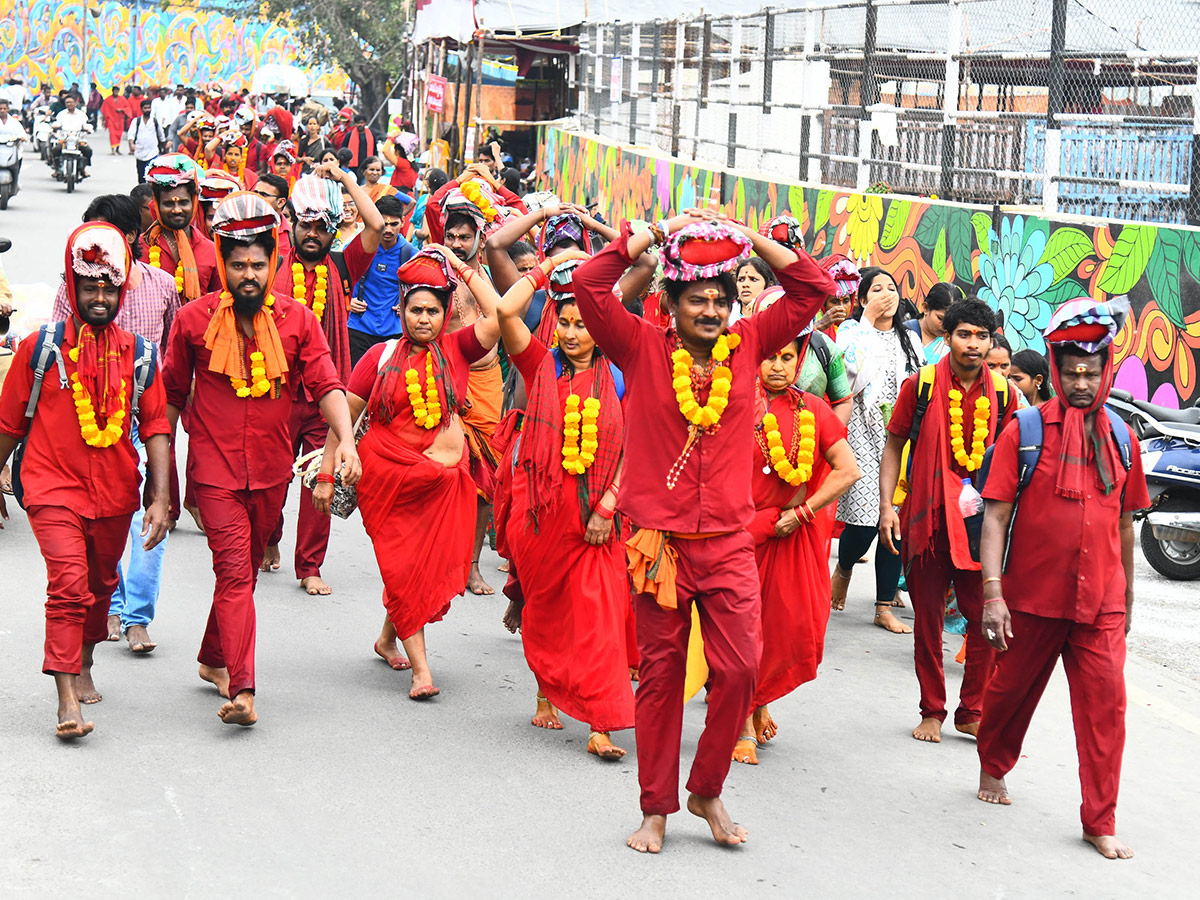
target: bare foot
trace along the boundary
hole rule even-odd
[[[991,776],[981,769],[977,796],[979,800],[997,805],[1012,805],[1009,797],[1004,779],[998,779]]]
[[[890,632],[900,634],[912,634],[912,628],[903,623],[892,614],[888,608],[877,606],[874,618],[874,624]]]
[[[587,748],[589,754],[597,755],[604,760],[616,761],[627,755],[625,750],[612,744],[610,736],[607,732],[591,732]]]
[[[514,634],[520,630],[522,623],[522,616],[524,603],[521,600],[511,599],[502,619],[502,623],[507,630]]]
[[[178,520],[173,518],[168,520],[168,525],[167,527],[168,533],[172,533],[177,529]]]
[[[278,545],[266,546],[263,561],[260,567],[260,571],[268,573],[280,570],[281,556]]]
[[[80,703],[89,705],[102,701],[102,696],[95,687],[91,672],[91,666],[85,664],[81,669],[80,675],[76,677],[76,695]]]
[[[906,604],[898,588],[892,600],[892,607],[899,608],[906,608]]]
[[[639,682],[639,672],[638,668],[634,667],[629,667],[629,673],[631,682]]]
[[[778,728],[770,714],[768,709],[765,705],[755,709],[752,718],[752,724],[754,729],[756,741],[762,743],[769,741],[777,734]]]
[[[958,732],[972,736],[977,738],[980,725],[979,719],[975,721],[967,723],[955,723],[955,728]]]
[[[756,752],[757,746],[757,742],[755,736],[747,736],[743,735],[737,742],[733,751],[732,757],[732,761],[735,762],[753,765],[758,765],[758,761]]]
[[[393,670],[400,671],[411,669],[411,665],[408,659],[402,655],[394,640],[390,646],[385,645],[381,647],[381,640],[377,640],[374,646],[375,653],[383,659]]]
[[[915,739],[926,742],[941,743],[941,722],[934,718],[923,718],[918,726],[913,730],[912,735]]]
[[[199,510],[197,506],[190,506],[185,503],[183,506],[185,510],[187,510],[192,517],[197,527],[201,534],[205,533]]]
[[[201,679],[212,684],[217,687],[220,697],[229,698],[229,693],[230,676],[227,668],[224,667],[218,668],[211,667],[204,664],[200,664],[198,674]]]
[[[434,686],[431,672],[427,668],[420,672],[413,668],[411,688],[409,694],[410,699],[418,701],[428,700],[439,695],[441,691]]]
[[[132,625],[126,631],[126,636],[131,652],[136,653],[150,653],[157,647],[156,643],[150,640],[146,627],[142,625]]]
[[[537,697],[535,715],[530,722],[533,726],[555,730],[561,730],[562,726],[557,709],[541,694]]]
[[[300,580],[300,586],[310,595],[315,596],[319,595],[324,596],[332,594],[332,588],[319,576],[309,576]]]
[[[60,705],[58,713],[58,722],[56,728],[56,737],[62,740],[70,740],[82,737],[94,731],[94,722],[84,721],[81,710],[78,703],[65,705]]]
[[[493,595],[495,591],[483,578],[480,571],[477,559],[472,564],[469,574],[467,588],[472,594],[479,595]]]
[[[117,615],[109,615],[107,618],[107,641],[119,641],[121,637],[121,618]]]
[[[850,582],[850,573],[843,571],[840,566],[835,566],[831,579],[831,609],[839,611],[844,609],[848,589]]]
[[[503,560],[501,564],[497,567],[499,572],[505,573],[507,574],[510,570],[510,560]]]
[[[255,711],[253,691],[243,690],[232,700],[222,705],[218,714],[224,723],[233,725],[250,726],[257,722],[257,715]]]
[[[693,793],[688,796],[687,807],[689,812],[706,820],[710,827],[714,838],[720,845],[738,845],[746,842],[748,837],[747,830],[733,822],[719,797],[705,798]]]
[[[627,846],[639,852],[656,854],[661,852],[665,834],[666,822],[666,815],[645,815],[641,825],[627,840]]]
[[[1082,836],[1085,841],[1092,844],[1102,856],[1108,859],[1129,859],[1133,857],[1134,851],[1120,841],[1113,835],[1093,836],[1085,832]]]

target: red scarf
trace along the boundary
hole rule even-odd
[[[422,347],[407,337],[400,338],[389,359],[378,374],[373,395],[371,417],[378,416],[383,423],[391,423],[399,413],[401,408],[409,403],[404,374],[408,369],[416,370],[423,396],[426,389],[426,358],[420,353],[410,360],[410,354],[415,347],[433,355],[433,372],[443,413],[440,426],[443,430],[449,426],[453,412],[462,415],[461,402],[454,396],[453,375],[439,342],[440,336]]]
[[[953,564],[959,569],[978,571],[981,565],[971,559],[963,517],[959,513],[957,503],[962,489],[961,476],[952,468],[948,434],[949,408],[948,393],[955,385],[948,355],[936,364],[932,397],[921,426],[917,447],[910,449],[912,469],[908,496],[902,511],[904,522],[903,554],[906,562],[934,549],[936,535],[941,528],[946,527]],[[1001,412],[992,373],[984,367],[980,373],[983,395],[990,400],[988,446],[994,442],[998,417]],[[973,427],[974,402],[967,403],[965,396],[962,404],[965,441],[969,450]]]
[[[528,386],[528,400],[517,456],[517,465],[525,468],[529,477],[529,513],[533,528],[537,529],[539,516],[554,509],[561,495],[565,473],[562,465],[563,405],[559,397],[556,353],[548,352],[532,384]],[[622,450],[623,414],[608,361],[602,357],[595,359],[593,366],[596,370],[592,395],[600,401],[596,458],[582,478],[577,479],[580,489],[580,506],[584,523],[615,477]]]
[[[1111,347],[1105,361],[1100,388],[1093,403],[1087,409],[1074,407],[1067,402],[1062,387],[1055,343],[1047,343],[1052,381],[1056,394],[1048,403],[1058,403],[1062,411],[1062,440],[1057,473],[1055,491],[1060,496],[1082,500],[1086,493],[1087,483],[1088,441],[1086,427],[1086,418],[1097,411],[1108,398],[1114,377]],[[1106,495],[1114,490],[1116,467],[1119,463],[1114,440],[1110,439],[1111,425],[1107,415],[1097,413],[1094,417],[1091,441],[1096,466]]]

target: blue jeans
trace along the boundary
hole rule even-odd
[[[160,588],[161,573],[166,544],[166,538],[149,553],[143,549],[143,539],[141,535],[145,511],[140,505],[133,517],[130,528],[131,548],[129,561],[127,567],[118,566],[119,584],[111,599],[109,614],[120,616],[124,630],[133,625],[148,626],[153,619]],[[141,469],[145,478],[147,459],[146,448],[139,438],[134,421],[131,430],[131,436],[139,455]]]

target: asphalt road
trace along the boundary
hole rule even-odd
[[[408,675],[391,671],[370,652],[382,615],[379,577],[360,520],[336,521],[325,574],[336,590],[329,598],[308,598],[286,571],[261,578],[258,594],[258,725],[248,730],[222,725],[217,696],[197,679],[195,659],[212,591],[211,559],[203,538],[186,519],[169,541],[152,656],[135,658],[119,643],[98,648],[95,680],[106,699],[88,710],[97,730],[82,742],[63,746],[52,737],[55,707],[52,680],[40,674],[45,569],[23,514],[16,509],[0,540],[0,897],[65,896],[182,898],[420,896],[564,897],[691,896],[739,897],[1193,897],[1200,873],[1192,840],[1200,806],[1192,772],[1200,741],[1200,675],[1194,626],[1198,587],[1161,581],[1139,561],[1140,606],[1130,639],[1128,736],[1117,831],[1138,853],[1130,862],[1108,862],[1079,840],[1079,791],[1065,680],[1057,672],[1009,784],[1016,805],[997,809],[974,799],[977,761],[971,741],[951,733],[941,745],[918,744],[908,735],[918,718],[911,640],[870,626],[871,569],[859,566],[846,612],[833,615],[820,676],[771,708],[781,728],[756,767],[734,766],[724,795],[731,811],[750,831],[750,843],[735,851],[714,848],[702,822],[685,814],[671,818],[665,852],[651,859],[626,850],[622,840],[639,822],[635,757],[609,765],[585,754],[587,726],[569,720],[563,733],[547,733],[529,726],[535,688],[516,638],[500,628],[503,600],[468,596],[427,633],[441,697],[424,705],[407,700]],[[69,198],[36,158],[26,158],[23,191],[0,217],[0,232],[15,242],[3,260],[22,306],[31,311],[60,276],[64,240],[92,195],[131,187],[133,162],[98,152],[96,175]],[[685,711],[685,759],[703,726],[704,706],[696,700]],[[951,660],[959,639],[947,638],[947,667],[952,697],[962,670]],[[290,559],[296,501],[293,496],[283,558]],[[500,584],[495,554],[484,553],[484,569]],[[631,732],[617,741],[634,752]]]

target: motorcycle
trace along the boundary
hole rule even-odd
[[[20,148],[21,138],[9,135],[0,137],[0,210],[6,210],[10,199],[19,191],[18,179],[20,159]]]
[[[53,159],[53,178],[65,182],[68,193],[72,193],[76,185],[83,177],[84,163],[82,148],[84,144],[82,135],[90,130],[86,127],[81,131],[64,131],[61,127],[55,126],[52,137],[56,147]]]
[[[1177,410],[1134,399],[1125,391],[1113,391],[1108,404],[1128,421],[1141,442],[1143,468],[1151,501],[1151,507],[1133,514],[1135,519],[1143,520],[1140,542],[1145,558],[1156,571],[1173,580],[1194,580],[1200,577],[1200,405]]]
[[[42,160],[46,160],[48,156],[52,131],[52,117],[49,107],[40,107],[34,111],[33,123],[31,130],[34,146]]]

